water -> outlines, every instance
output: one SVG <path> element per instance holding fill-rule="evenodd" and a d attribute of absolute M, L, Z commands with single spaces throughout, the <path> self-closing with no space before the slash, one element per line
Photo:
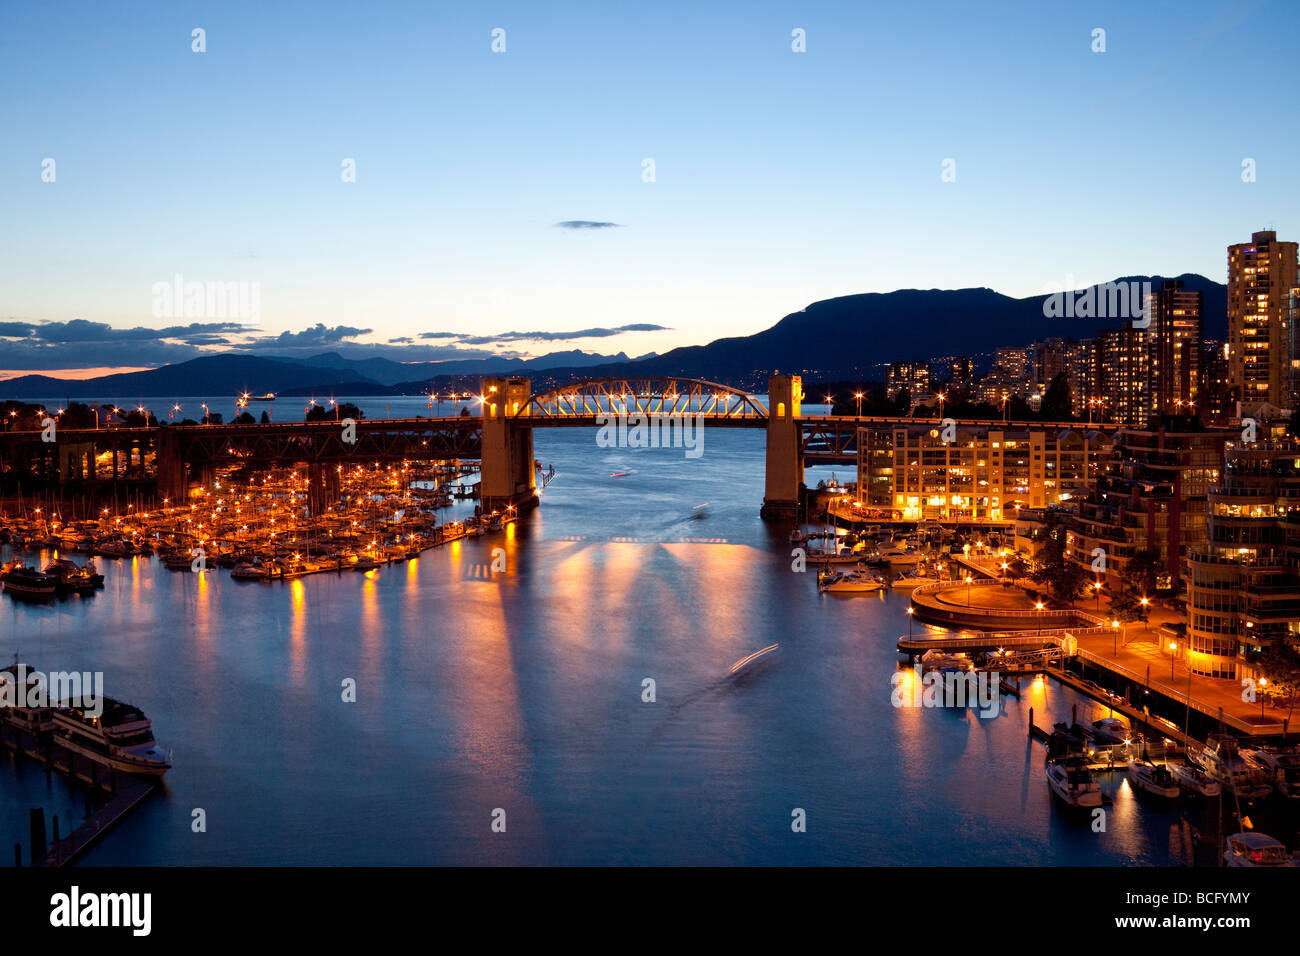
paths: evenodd
<path fill-rule="evenodd" d="M 1068 717 L 1073 704 L 1090 720 L 1104 712 L 1067 688 L 1039 681 L 994 720 L 946 710 L 896 709 L 889 703 L 897 637 L 908 630 L 907 595 L 819 596 L 813 575 L 792 573 L 785 530 L 761 523 L 764 433 L 706 427 L 703 457 L 687 460 L 681 450 L 600 449 L 591 430 L 537 430 L 535 456 L 558 471 L 536 511 L 501 535 L 459 542 L 374 572 L 319 575 L 270 585 L 165 570 L 153 559 L 101 560 L 105 591 L 40 607 L 2 600 L 0 654 L 45 669 L 103 670 L 107 692 L 143 707 L 174 760 L 165 786 L 84 858 L 87 865 L 276 864 L 1168 864 L 1182 861 L 1171 831 L 1180 813 L 1135 796 L 1120 773 L 1102 779 L 1113 802 L 1104 834 L 1062 810 L 1046 788 L 1041 744 L 1027 742 L 1028 706 L 1041 726 Z M 26 842 L 28 805 L 80 819 L 83 797 L 30 761 L 1 763 L 0 843 Z M 495 547 L 505 548 L 508 572 L 492 580 L 483 574 Z M 733 677 L 730 664 L 773 643 L 780 647 Z M 791 832 L 794 809 L 806 811 L 807 833 Z M 643 679 L 656 681 L 656 703 L 642 703 Z M 356 703 L 341 700 L 347 678 L 357 681 Z M 506 833 L 490 830 L 497 808 L 505 810 Z M 207 832 L 194 833 L 190 822 L 201 807 Z"/>

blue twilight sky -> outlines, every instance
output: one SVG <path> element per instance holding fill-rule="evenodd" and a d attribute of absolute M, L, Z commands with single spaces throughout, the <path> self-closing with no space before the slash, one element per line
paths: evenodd
<path fill-rule="evenodd" d="M 81 326 L 22 333 L 21 324 L 84 319 L 123 328 L 177 326 L 152 314 L 154 283 L 173 280 L 260 283 L 260 335 L 325 326 L 305 347 L 364 328 L 363 343 L 442 332 L 488 337 L 508 331 L 564 332 L 648 324 L 665 330 L 494 346 L 535 354 L 561 347 L 638 354 L 760 330 L 816 299 L 857 292 L 985 285 L 1016 296 L 1137 273 L 1225 275 L 1226 246 L 1266 227 L 1300 238 L 1300 4 L 1290 0 L 1081 3 L 578 3 L 92 2 L 10 3 L 0 5 L 0 323 L 0 368 L 18 368 L 38 352 L 53 366 L 149 364 L 162 354 L 142 344 L 134 361 Z M 568 219 L 619 223 L 619 228 L 562 229 Z M 192 28 L 206 30 L 206 53 L 191 52 Z M 1242 182 L 1242 159 L 1257 161 L 1257 182 Z M 356 160 L 356 183 L 341 182 L 343 159 Z M 806 30 L 806 53 L 792 52 L 792 29 Z M 506 52 L 491 52 L 493 28 L 505 29 Z M 955 159 L 956 182 L 940 181 L 944 159 Z M 42 182 L 44 159 L 55 159 L 56 182 Z M 1105 53 L 1091 51 L 1096 27 L 1105 28 Z M 655 182 L 642 181 L 643 159 L 655 160 Z"/>

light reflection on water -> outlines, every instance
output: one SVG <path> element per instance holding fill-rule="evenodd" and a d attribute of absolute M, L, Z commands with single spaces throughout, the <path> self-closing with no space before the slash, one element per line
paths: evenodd
<path fill-rule="evenodd" d="M 87 864 L 320 863 L 606 863 L 1161 864 L 1177 861 L 1169 830 L 1180 814 L 1133 795 L 1120 773 L 1102 779 L 1113 802 L 1104 834 L 1055 805 L 1043 776 L 1042 745 L 1027 741 L 1028 708 L 1041 726 L 1093 705 L 1055 684 L 1034 682 L 997 717 L 890 706 L 897 636 L 908 632 L 905 593 L 848 598 L 818 595 L 813 575 L 791 573 L 787 531 L 759 521 L 764 462 L 762 432 L 711 430 L 702 456 L 596 448 L 593 433 L 560 429 L 536 433 L 536 456 L 558 470 L 540 509 L 504 534 L 457 542 L 371 573 L 322 574 L 270 585 L 231 581 L 227 572 L 172 573 L 150 559 L 100 560 L 108 586 L 94 597 L 41 608 L 4 603 L 1 653 L 47 668 L 103 669 L 109 691 L 143 707 L 175 758 L 166 786 L 87 857 Z M 0 838 L 26 840 L 26 807 L 5 803 Z M 506 573 L 476 577 L 497 546 L 506 552 Z M 733 676 L 730 664 L 772 643 L 781 647 Z M 27 788 L 41 770 L 7 766 L 0 772 Z M 208 833 L 190 832 L 190 812 L 207 810 Z M 792 809 L 807 810 L 808 832 L 791 832 Z M 489 831 L 495 808 L 507 810 L 507 833 Z M 342 702 L 342 681 L 356 679 L 357 703 Z M 641 702 L 643 679 L 655 679 L 657 702 Z M 723 539 L 726 543 L 682 543 L 685 537 Z M 689 517 L 706 500 L 707 518 Z"/>

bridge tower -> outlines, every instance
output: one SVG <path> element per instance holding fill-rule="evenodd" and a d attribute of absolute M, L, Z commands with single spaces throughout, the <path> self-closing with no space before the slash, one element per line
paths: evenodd
<path fill-rule="evenodd" d="M 532 429 L 513 420 L 516 413 L 526 408 L 531 398 L 531 380 L 526 378 L 486 378 L 482 385 L 482 426 L 481 505 L 484 512 L 503 511 L 512 505 L 521 512 L 537 506 Z"/>
<path fill-rule="evenodd" d="M 769 406 L 766 457 L 766 479 L 764 501 L 759 514 L 766 520 L 791 520 L 797 517 L 800 484 L 803 480 L 803 462 L 800 431 L 798 420 L 801 413 L 802 388 L 800 376 L 776 374 L 769 378 L 768 388 Z"/>

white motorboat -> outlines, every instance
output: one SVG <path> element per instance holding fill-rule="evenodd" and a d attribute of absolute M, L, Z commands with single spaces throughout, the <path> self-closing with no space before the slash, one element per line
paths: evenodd
<path fill-rule="evenodd" d="M 865 593 L 878 591 L 884 589 L 886 585 L 877 576 L 862 570 L 841 570 L 833 571 L 828 569 L 819 573 L 818 578 L 819 591 L 841 593 Z"/>
<path fill-rule="evenodd" d="M 1291 867 L 1295 865 L 1285 846 L 1277 840 L 1266 834 L 1252 831 L 1245 831 L 1228 836 L 1224 857 L 1227 867 Z"/>
<path fill-rule="evenodd" d="M 1214 779 L 1194 764 L 1166 761 L 1166 767 L 1182 789 L 1204 796 L 1210 797 L 1219 796 L 1222 791 L 1221 785 Z"/>
<path fill-rule="evenodd" d="M 1177 798 L 1180 793 L 1179 783 L 1165 767 L 1130 758 L 1128 764 L 1130 782 L 1136 787 L 1156 796 L 1170 799 Z"/>
<path fill-rule="evenodd" d="M 1127 724 L 1120 718 L 1112 716 L 1097 720 L 1092 723 L 1092 729 L 1094 737 L 1099 743 L 1112 744 L 1123 744 L 1131 739 L 1130 730 Z"/>
<path fill-rule="evenodd" d="M 964 654 L 949 654 L 937 649 L 932 649 L 925 652 L 920 659 L 923 671 L 929 671 L 936 670 L 944 672 L 958 672 L 962 673 L 974 670 L 974 662 Z"/>
<path fill-rule="evenodd" d="M 1253 749 L 1241 749 L 1242 756 L 1264 774 L 1266 781 L 1271 782 L 1275 790 L 1283 796 L 1290 798 L 1300 798 L 1300 749 L 1291 746 L 1285 747 L 1266 746 Z"/>
<path fill-rule="evenodd" d="M 888 563 L 892 567 L 915 567 L 923 558 L 923 554 L 919 551 L 895 545 L 891 545 L 880 548 L 878 560 Z"/>
<path fill-rule="evenodd" d="M 1099 807 L 1102 803 L 1102 796 L 1099 782 L 1095 778 L 1088 766 L 1086 758 L 1076 754 L 1067 755 L 1048 760 L 1046 767 L 1046 774 L 1049 785 L 1053 793 L 1070 807 L 1079 808 Z"/>
<path fill-rule="evenodd" d="M 1188 759 L 1196 764 L 1229 791 L 1247 799 L 1258 799 L 1266 796 L 1273 790 L 1273 786 L 1259 769 L 1245 760 L 1240 754 L 1236 738 L 1223 734 L 1213 734 L 1208 737 L 1204 746 L 1190 742 L 1186 747 Z"/>

